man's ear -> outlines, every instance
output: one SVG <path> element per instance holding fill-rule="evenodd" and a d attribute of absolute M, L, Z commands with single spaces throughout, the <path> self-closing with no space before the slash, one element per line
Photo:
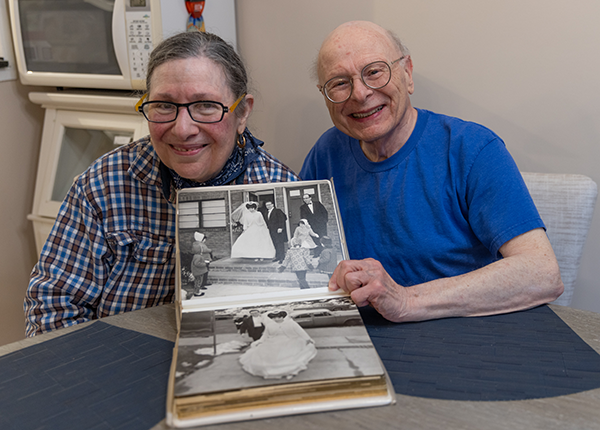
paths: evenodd
<path fill-rule="evenodd" d="M 408 93 L 412 95 L 414 92 L 413 69 L 412 57 L 409 55 L 403 62 L 404 64 L 403 69 L 405 73 L 406 82 L 407 86 Z"/>

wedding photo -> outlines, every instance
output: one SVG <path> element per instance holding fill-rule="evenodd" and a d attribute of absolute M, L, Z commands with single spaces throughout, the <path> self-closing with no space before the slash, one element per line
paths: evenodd
<path fill-rule="evenodd" d="M 183 301 L 194 300 L 242 294 L 251 294 L 287 290 L 326 287 L 329 279 L 338 263 L 347 256 L 332 186 L 328 181 L 306 181 L 301 183 L 260 184 L 241 188 L 222 187 L 218 190 L 212 189 L 192 189 L 181 191 L 179 195 L 179 246 L 181 262 L 180 291 Z"/>
<path fill-rule="evenodd" d="M 189 312 L 182 315 L 176 371 L 175 396 L 182 396 L 272 385 L 340 378 L 377 375 L 382 372 L 377 356 L 357 309 L 348 296 L 323 300 L 293 302 L 277 305 L 256 306 L 212 311 Z M 330 366 L 330 362 L 336 362 L 337 366 Z"/>

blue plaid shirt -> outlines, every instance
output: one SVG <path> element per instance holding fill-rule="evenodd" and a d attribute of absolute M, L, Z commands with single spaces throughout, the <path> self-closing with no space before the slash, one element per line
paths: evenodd
<path fill-rule="evenodd" d="M 175 224 L 175 207 L 163 195 L 159 159 L 148 136 L 136 142 L 120 148 L 101 158 L 75 181 L 61 207 L 55 223 L 41 253 L 40 259 L 34 268 L 24 303 L 28 336 L 98 318 L 171 302 L 174 298 Z M 294 181 L 299 179 L 291 170 L 261 148 L 257 148 L 260 156 L 246 168 L 242 183 L 260 183 Z"/>

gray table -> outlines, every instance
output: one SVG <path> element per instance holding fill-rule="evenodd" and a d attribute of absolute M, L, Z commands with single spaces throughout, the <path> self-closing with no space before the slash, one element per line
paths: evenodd
<path fill-rule="evenodd" d="M 203 427 L 205 429 L 276 430 L 341 429 L 496 429 L 600 429 L 600 388 L 569 395 L 549 398 L 517 401 L 450 401 L 398 395 L 396 404 L 391 406 L 287 417 Z M 103 319 L 102 321 L 120 327 L 145 333 L 171 341 L 175 341 L 176 331 L 174 306 L 170 305 L 128 313 Z M 550 305 L 551 309 L 596 351 L 600 353 L 600 314 L 560 306 Z M 94 323 L 90 322 L 10 344 L 0 347 L 0 356 L 65 334 Z M 168 430 L 163 420 L 152 429 Z"/>

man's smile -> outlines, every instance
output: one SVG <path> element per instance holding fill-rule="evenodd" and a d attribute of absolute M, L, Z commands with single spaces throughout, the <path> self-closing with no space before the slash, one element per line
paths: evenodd
<path fill-rule="evenodd" d="M 374 114 L 382 110 L 383 108 L 383 106 L 379 106 L 374 109 L 370 111 L 363 113 L 354 113 L 350 115 L 351 117 L 359 119 L 365 118 Z"/>

